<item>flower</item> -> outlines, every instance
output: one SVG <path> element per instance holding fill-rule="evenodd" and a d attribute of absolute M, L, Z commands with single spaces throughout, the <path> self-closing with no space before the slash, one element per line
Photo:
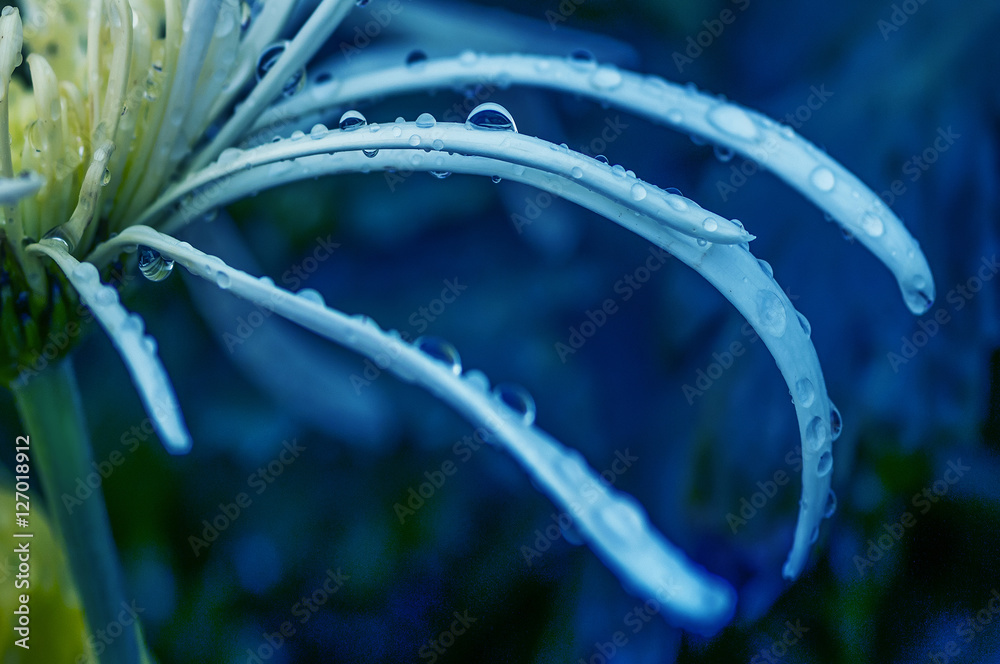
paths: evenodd
<path fill-rule="evenodd" d="M 7 272 L 2 316 L 10 380 L 22 395 L 41 372 L 36 361 L 48 341 L 92 314 L 119 349 L 163 443 L 173 452 L 185 452 L 192 445 L 169 381 L 141 319 L 127 312 L 100 273 L 132 250 L 145 277 L 160 281 L 179 263 L 193 274 L 372 359 L 399 377 L 425 387 L 475 423 L 519 461 L 557 505 L 572 510 L 576 528 L 607 565 L 640 597 L 659 599 L 670 622 L 711 635 L 732 617 L 735 593 L 726 581 L 707 572 L 657 532 L 636 500 L 606 487 L 584 502 L 580 491 L 597 477 L 579 456 L 534 427 L 534 405 L 518 389 L 491 386 L 482 373 L 464 372 L 458 353 L 448 342 L 424 337 L 411 342 L 365 318 L 350 317 L 328 306 L 316 291 L 291 292 L 235 269 L 166 233 L 265 187 L 322 175 L 349 172 L 424 170 L 437 174 L 467 173 L 523 182 L 580 204 L 652 241 L 702 274 L 743 313 L 771 351 L 794 397 L 804 464 L 799 521 L 783 574 L 790 580 L 801 574 L 831 500 L 832 444 L 840 433 L 840 414 L 829 400 L 807 323 L 747 245 L 754 238 L 739 224 L 615 165 L 521 133 L 508 110 L 492 101 L 474 106 L 460 122 L 440 122 L 429 114 L 382 127 L 353 110 L 342 114 L 335 130 L 311 119 L 370 96 L 495 80 L 571 91 L 681 129 L 760 161 L 850 229 L 894 272 L 909 309 L 920 314 L 933 302 L 934 288 L 927 262 L 899 219 L 855 177 L 793 131 L 737 104 L 597 61 L 587 53 L 575 52 L 568 58 L 471 53 L 430 60 L 423 56 L 373 72 L 347 73 L 334 85 L 302 69 L 354 3 L 323 0 L 290 42 L 274 42 L 288 18 L 292 3 L 267 3 L 255 21 L 247 5 L 208 0 L 181 5 L 110 0 L 93 4 L 86 32 L 70 8 L 50 8 L 29 43 L 30 94 L 10 79 L 20 57 L 21 23 L 12 7 L 0 20 L 0 70 L 11 89 L 1 102 L 24 98 L 10 123 L 23 126 L 21 161 L 1 155 Z M 85 57 L 59 50 L 62 43 L 86 44 Z M 255 76 L 259 81 L 234 105 Z M 55 45 L 50 59 L 38 54 Z M 29 3 L 25 15 L 42 8 Z"/>

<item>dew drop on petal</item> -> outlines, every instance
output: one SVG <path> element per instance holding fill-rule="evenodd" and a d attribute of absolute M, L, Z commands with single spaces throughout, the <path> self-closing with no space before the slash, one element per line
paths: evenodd
<path fill-rule="evenodd" d="M 836 441 L 842 433 L 842 419 L 838 408 L 831 401 L 830 422 L 831 440 Z"/>
<path fill-rule="evenodd" d="M 813 170 L 809 177 L 811 182 L 818 190 L 826 192 L 830 191 L 834 188 L 835 182 L 835 177 L 831 170 L 823 166 L 820 166 Z"/>
<path fill-rule="evenodd" d="M 718 228 L 718 224 L 715 219 L 710 217 L 706 217 L 703 221 L 702 226 L 706 232 L 715 232 Z"/>
<path fill-rule="evenodd" d="M 579 69 L 589 69 L 596 66 L 596 60 L 594 55 L 591 51 L 581 48 L 579 49 L 575 49 L 569 54 L 568 59 L 573 66 Z"/>
<path fill-rule="evenodd" d="M 571 170 L 571 174 L 574 179 L 579 179 L 583 178 L 584 174 L 583 169 L 575 165 Z"/>
<path fill-rule="evenodd" d="M 833 459 L 830 451 L 824 451 L 821 455 L 817 465 L 817 472 L 819 476 L 825 476 L 831 472 L 833 465 Z"/>
<path fill-rule="evenodd" d="M 358 111 L 354 110 L 349 110 L 342 114 L 338 125 L 341 130 L 346 131 L 353 131 L 367 124 L 365 116 Z"/>
<path fill-rule="evenodd" d="M 679 196 L 683 197 L 683 195 L 682 191 L 677 188 L 673 187 L 669 187 L 665 189 L 666 193 L 676 195 L 674 196 Z"/>
<path fill-rule="evenodd" d="M 501 177 L 497 175 L 492 175 L 491 179 L 494 184 L 498 184 L 502 181 Z"/>
<path fill-rule="evenodd" d="M 494 397 L 518 415 L 523 423 L 530 426 L 534 422 L 536 413 L 536 406 L 533 398 L 527 390 L 519 385 L 508 383 L 502 383 L 495 386 L 492 392 Z"/>
<path fill-rule="evenodd" d="M 838 504 L 836 495 L 833 489 L 829 491 L 824 509 L 824 518 L 831 518 L 835 513 Z"/>
<path fill-rule="evenodd" d="M 152 281 L 157 282 L 166 279 L 172 272 L 174 265 L 174 261 L 168 258 L 164 258 L 158 251 L 146 246 L 138 246 L 138 265 L 143 276 Z"/>
<path fill-rule="evenodd" d="M 829 433 L 826 422 L 821 417 L 813 417 L 806 426 L 805 435 L 805 442 L 811 452 L 818 452 L 828 441 Z"/>
<path fill-rule="evenodd" d="M 861 220 L 862 229 L 871 237 L 879 237 L 883 234 L 885 229 L 882 221 L 877 215 L 870 213 L 865 213 Z"/>
<path fill-rule="evenodd" d="M 432 114 L 424 112 L 420 114 L 417 118 L 415 122 L 416 126 L 420 128 L 430 128 L 436 126 L 436 120 Z"/>
<path fill-rule="evenodd" d="M 754 139 L 757 135 L 757 128 L 755 123 L 744 110 L 731 104 L 722 103 L 716 106 L 707 114 L 707 119 L 715 128 L 728 135 L 746 139 Z"/>
<path fill-rule="evenodd" d="M 603 155 L 598 155 L 594 158 L 598 161 L 606 165 L 609 165 L 609 161 L 607 157 Z"/>
<path fill-rule="evenodd" d="M 264 48 L 258 59 L 256 69 L 256 78 L 259 83 L 275 65 L 286 50 L 288 45 L 288 41 L 278 41 Z M 306 82 L 306 71 L 304 67 L 291 74 L 283 86 L 282 93 L 286 96 L 291 96 L 302 90 Z"/>
<path fill-rule="evenodd" d="M 228 289 L 231 285 L 232 280 L 230 275 L 226 271 L 222 270 L 218 270 L 214 275 L 214 279 L 216 284 L 219 288 L 224 290 Z"/>
<path fill-rule="evenodd" d="M 795 399 L 797 404 L 804 408 L 808 408 L 813 402 L 815 398 L 815 389 L 812 382 L 807 378 L 802 378 L 796 382 L 795 391 Z"/>
<path fill-rule="evenodd" d="M 462 371 L 461 359 L 457 350 L 451 343 L 441 338 L 430 336 L 422 336 L 415 340 L 413 345 L 429 357 L 446 365 L 455 376 L 460 375 Z"/>
<path fill-rule="evenodd" d="M 111 179 L 111 172 L 109 169 L 105 168 L 102 175 L 101 186 L 106 186 L 110 183 Z"/>
<path fill-rule="evenodd" d="M 324 137 L 328 134 L 328 128 L 323 124 L 316 124 L 311 128 L 309 135 L 312 139 L 316 140 L 320 139 Z"/>
<path fill-rule="evenodd" d="M 300 290 L 296 294 L 296 296 L 306 301 L 317 304 L 321 306 L 325 306 L 325 301 L 321 293 L 314 289 L 310 288 L 305 288 Z"/>
<path fill-rule="evenodd" d="M 776 337 L 781 337 L 785 333 L 787 315 L 785 308 L 778 296 L 769 290 L 763 289 L 758 292 L 756 300 L 757 306 L 757 314 L 762 330 Z"/>
<path fill-rule="evenodd" d="M 428 59 L 427 53 L 419 49 L 415 49 L 408 54 L 405 60 L 405 64 L 409 67 L 414 67 L 418 66 L 422 63 L 425 63 Z"/>
<path fill-rule="evenodd" d="M 591 85 L 596 89 L 602 91 L 611 91 L 621 86 L 623 81 L 622 75 L 618 68 L 612 65 L 600 65 L 593 73 L 590 78 Z"/>
<path fill-rule="evenodd" d="M 635 183 L 637 184 L 632 185 L 630 192 L 631 196 L 634 201 L 641 201 L 646 198 L 647 194 L 646 188 L 640 183 Z"/>
<path fill-rule="evenodd" d="M 796 312 L 798 320 L 803 331 L 807 337 L 811 337 L 811 325 L 805 316 L 800 312 Z"/>
<path fill-rule="evenodd" d="M 502 105 L 492 102 L 486 102 L 475 107 L 470 113 L 465 124 L 470 128 L 500 131 L 517 131 L 516 125 L 512 116 Z"/>
<path fill-rule="evenodd" d="M 452 172 L 444 171 L 429 171 L 431 175 L 438 179 L 444 179 L 450 176 Z"/>

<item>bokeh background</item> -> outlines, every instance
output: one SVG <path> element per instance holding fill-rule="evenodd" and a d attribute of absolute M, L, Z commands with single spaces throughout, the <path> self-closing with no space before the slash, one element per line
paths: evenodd
<path fill-rule="evenodd" d="M 554 509 L 504 453 L 459 443 L 473 428 L 427 394 L 384 375 L 357 389 L 350 376 L 364 376 L 365 362 L 182 274 L 160 284 L 134 279 L 125 302 L 145 317 L 178 393 L 196 443 L 188 457 L 169 457 L 153 436 L 121 361 L 97 329 L 74 354 L 98 461 L 118 450 L 126 459 L 102 484 L 131 596 L 141 608 L 148 641 L 160 662 L 249 662 L 252 652 L 267 662 L 780 662 L 1000 662 L 999 589 L 1000 427 L 998 289 L 994 272 L 968 298 L 960 291 L 998 252 L 999 4 L 987 0 L 817 3 L 548 1 L 433 3 L 397 0 L 402 11 L 354 58 L 341 51 L 387 2 L 372 0 L 339 29 L 324 56 L 346 68 L 398 61 L 415 48 L 437 57 L 469 49 L 563 54 L 586 47 L 601 59 L 711 91 L 783 120 L 820 88 L 831 93 L 797 128 L 879 193 L 900 182 L 889 203 L 920 242 L 935 274 L 939 300 L 920 320 L 909 314 L 889 272 L 799 195 L 767 172 L 755 173 L 733 191 L 721 187 L 745 163 L 679 134 L 572 96 L 512 87 L 489 96 L 512 111 L 520 130 L 611 160 L 745 224 L 758 238 L 752 245 L 809 320 L 831 395 L 844 417 L 833 470 L 839 509 L 824 526 L 803 578 L 786 584 L 779 573 L 791 542 L 799 491 L 796 421 L 787 390 L 768 352 L 743 332 L 743 319 L 699 276 L 672 259 L 626 301 L 614 285 L 646 261 L 649 243 L 584 210 L 557 200 L 525 227 L 512 222 L 538 195 L 522 185 L 456 175 L 441 181 L 421 172 L 396 183 L 379 174 L 318 180 L 262 193 L 189 230 L 186 240 L 280 284 L 286 271 L 316 265 L 303 282 L 344 312 L 369 314 L 385 328 L 443 337 L 457 345 L 465 366 L 526 387 L 537 401 L 537 425 L 582 453 L 597 472 L 611 468 L 618 452 L 637 459 L 614 483 L 640 500 L 656 526 L 697 561 L 734 584 L 740 598 L 734 621 L 711 639 L 682 634 L 655 615 L 636 619 L 639 605 L 589 550 L 558 537 L 529 567 L 522 552 L 552 521 Z M 446 113 L 470 91 L 443 90 L 361 106 L 371 121 Z M 562 360 L 555 348 L 608 297 L 620 308 L 579 351 Z M 703 394 L 690 399 L 683 391 L 735 341 L 748 348 Z M 458 469 L 402 524 L 395 507 L 449 461 Z M 735 534 L 727 519 L 780 471 L 792 476 Z M 252 503 L 196 555 L 190 542 L 242 492 Z M 940 310 L 949 318 L 905 364 L 888 360 Z M 455 621 L 454 612 L 475 619 L 443 654 L 428 648 Z M 299 603 L 339 572 L 347 578 L 316 611 Z M 958 136 L 923 170 L 911 160 L 933 146 L 940 131 Z M 915 521 L 880 551 L 868 552 L 907 512 Z M 1 404 L 4 441 L 20 426 L 8 397 Z M 340 244 L 327 261 L 308 262 L 320 240 Z M 447 281 L 466 287 L 452 304 L 436 305 Z M 287 620 L 296 630 L 275 649 L 263 647 Z M 243 343 L 231 343 L 241 321 L 263 321 Z M 292 462 L 280 461 L 284 442 L 305 448 Z M 622 129 L 606 146 L 596 142 L 609 122 Z M 969 468 L 953 483 L 942 482 L 950 464 Z M 735 19 L 712 34 L 725 10 Z M 800 629 L 786 649 L 788 622 Z M 607 649 L 619 630 L 628 643 Z M 936 501 L 913 501 L 927 488 Z"/>

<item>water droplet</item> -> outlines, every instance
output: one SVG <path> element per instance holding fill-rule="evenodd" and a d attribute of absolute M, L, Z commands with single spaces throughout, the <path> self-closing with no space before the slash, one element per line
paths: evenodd
<path fill-rule="evenodd" d="M 310 131 L 310 137 L 315 140 L 321 139 L 327 135 L 329 131 L 327 127 L 323 124 L 315 124 Z"/>
<path fill-rule="evenodd" d="M 757 313 L 761 330 L 777 337 L 783 336 L 786 326 L 786 313 L 785 308 L 780 298 L 770 290 L 762 289 L 757 295 Z"/>
<path fill-rule="evenodd" d="M 838 408 L 830 401 L 831 410 L 830 413 L 830 422 L 831 440 L 836 441 L 842 433 L 842 419 Z"/>
<path fill-rule="evenodd" d="M 421 113 L 417 118 L 415 122 L 416 126 L 420 128 L 430 128 L 436 126 L 436 120 L 432 114 L 428 113 Z"/>
<path fill-rule="evenodd" d="M 929 310 L 933 303 L 933 299 L 928 292 L 924 289 L 926 284 L 923 277 L 917 276 L 903 287 L 903 293 L 904 299 L 909 309 L 916 315 L 920 315 Z"/>
<path fill-rule="evenodd" d="M 105 168 L 103 173 L 101 182 L 101 186 L 106 186 L 110 183 L 111 179 L 111 173 L 109 169 Z"/>
<path fill-rule="evenodd" d="M 674 124 L 678 124 L 682 123 L 683 119 L 683 115 L 681 111 L 677 109 L 672 109 L 667 112 L 666 118 L 667 116 L 668 121 Z"/>
<path fill-rule="evenodd" d="M 435 139 L 432 143 L 432 148 L 437 151 L 443 150 L 444 146 L 444 142 L 440 139 Z"/>
<path fill-rule="evenodd" d="M 804 408 L 808 408 L 813 403 L 815 396 L 815 390 L 812 382 L 807 378 L 802 378 L 796 382 L 795 391 L 795 398 L 798 405 Z"/>
<path fill-rule="evenodd" d="M 683 193 L 677 188 L 673 187 L 669 187 L 665 189 L 666 193 L 671 194 L 678 196 L 683 197 Z"/>
<path fill-rule="evenodd" d="M 462 370 L 461 360 L 458 352 L 453 345 L 449 342 L 440 338 L 431 336 L 423 336 L 415 340 L 413 345 L 431 358 L 445 364 L 451 371 L 456 376 L 461 374 Z"/>
<path fill-rule="evenodd" d="M 570 64 L 579 69 L 589 69 L 596 66 L 596 60 L 594 54 L 590 51 L 582 48 L 573 50 L 568 57 Z"/>
<path fill-rule="evenodd" d="M 827 192 L 833 190 L 835 183 L 835 176 L 828 168 L 821 166 L 813 170 L 810 176 L 810 180 L 815 187 L 821 191 Z"/>
<path fill-rule="evenodd" d="M 618 68 L 612 65 L 600 65 L 591 76 L 590 81 L 593 87 L 602 91 L 610 91 L 615 89 L 622 85 L 623 79 L 622 75 Z"/>
<path fill-rule="evenodd" d="M 297 296 L 308 302 L 322 306 L 326 306 L 326 300 L 323 299 L 323 295 L 317 290 L 314 288 L 304 288 L 296 293 Z"/>
<path fill-rule="evenodd" d="M 249 28 L 251 21 L 253 12 L 250 3 L 245 0 L 241 0 L 239 9 L 240 13 L 240 24 L 241 32 L 245 32 Z"/>
<path fill-rule="evenodd" d="M 626 177 L 626 170 L 623 166 L 619 164 L 615 164 L 612 168 L 612 172 L 615 176 L 623 178 Z"/>
<path fill-rule="evenodd" d="M 377 149 L 365 149 L 361 151 L 366 157 L 370 158 L 374 158 L 378 154 L 379 150 Z"/>
<path fill-rule="evenodd" d="M 509 131 L 517 132 L 516 125 L 512 116 L 504 107 L 493 102 L 486 102 L 478 106 L 470 113 L 466 122 L 466 127 L 486 130 Z"/>
<path fill-rule="evenodd" d="M 421 142 L 421 137 L 417 134 L 412 134 L 408 140 L 409 145 L 415 147 L 419 146 Z"/>
<path fill-rule="evenodd" d="M 732 159 L 734 155 L 734 151 L 730 148 L 722 146 L 716 145 L 713 149 L 715 157 L 722 162 L 728 162 Z"/>
<path fill-rule="evenodd" d="M 646 198 L 647 194 L 646 188 L 640 183 L 637 183 L 632 186 L 630 191 L 632 199 L 636 201 L 641 201 Z"/>
<path fill-rule="evenodd" d="M 594 158 L 598 161 L 606 165 L 609 165 L 609 161 L 607 157 L 603 155 L 598 155 Z"/>
<path fill-rule="evenodd" d="M 339 123 L 339 128 L 344 131 L 353 131 L 367 124 L 367 121 L 364 115 L 355 110 L 349 110 L 342 114 Z"/>
<path fill-rule="evenodd" d="M 494 184 L 498 184 L 502 181 L 501 177 L 497 175 L 493 175 L 491 179 Z"/>
<path fill-rule="evenodd" d="M 405 59 L 405 64 L 409 67 L 414 67 L 426 62 L 428 58 L 427 54 L 421 50 L 417 49 L 410 52 Z"/>
<path fill-rule="evenodd" d="M 302 139 L 305 137 L 305 133 L 300 130 L 294 130 L 290 136 L 290 140 L 294 142 Z"/>
<path fill-rule="evenodd" d="M 460 63 L 466 66 L 470 66 L 475 63 L 478 59 L 478 55 L 474 52 L 470 50 L 465 50 L 460 53 L 459 58 Z"/>
<path fill-rule="evenodd" d="M 584 175 L 583 169 L 577 166 L 574 166 L 571 170 L 571 174 L 574 179 L 581 179 Z"/>
<path fill-rule="evenodd" d="M 444 179 L 450 176 L 452 172 L 444 171 L 429 171 L 431 175 L 438 179 Z"/>
<path fill-rule="evenodd" d="M 463 375 L 463 379 L 477 388 L 485 392 L 490 389 L 490 385 L 488 377 L 480 370 L 473 369 L 465 372 Z"/>
<path fill-rule="evenodd" d="M 811 336 L 811 325 L 807 319 L 802 313 L 797 311 L 796 314 L 801 327 L 806 336 L 809 337 Z"/>
<path fill-rule="evenodd" d="M 688 204 L 685 198 L 678 194 L 670 195 L 666 198 L 667 205 L 678 212 L 685 212 L 688 208 Z"/>
<path fill-rule="evenodd" d="M 826 502 L 823 517 L 829 519 L 834 515 L 838 504 L 836 495 L 833 489 L 830 489 Z"/>
<path fill-rule="evenodd" d="M 827 442 L 829 434 L 827 425 L 821 417 L 813 417 L 806 426 L 805 435 L 805 442 L 811 452 L 818 452 Z"/>
<path fill-rule="evenodd" d="M 817 465 L 817 474 L 822 477 L 829 474 L 833 466 L 833 461 L 831 451 L 825 451 L 821 455 Z"/>
<path fill-rule="evenodd" d="M 286 50 L 288 45 L 288 41 L 280 41 L 265 47 L 258 59 L 256 70 L 256 78 L 259 83 L 275 65 Z M 304 88 L 306 81 L 306 72 L 304 67 L 291 74 L 283 86 L 282 91 L 285 96 L 292 96 Z"/>
<path fill-rule="evenodd" d="M 710 217 L 706 217 L 703 221 L 703 227 L 706 232 L 715 232 L 718 228 L 718 223 L 714 218 Z"/>
<path fill-rule="evenodd" d="M 810 537 L 810 544 L 814 544 L 818 540 L 819 534 L 819 527 L 815 525 L 811 532 Z"/>
<path fill-rule="evenodd" d="M 745 139 L 754 139 L 758 133 L 756 125 L 749 115 L 743 109 L 731 104 L 719 104 L 707 113 L 707 120 L 723 133 Z"/>
<path fill-rule="evenodd" d="M 528 391 L 519 385 L 508 383 L 502 383 L 495 386 L 492 391 L 495 398 L 505 405 L 518 415 L 523 423 L 530 426 L 535 421 L 536 407 L 534 400 Z"/>
<path fill-rule="evenodd" d="M 174 266 L 174 261 L 168 258 L 164 258 L 159 252 L 146 246 L 138 246 L 138 265 L 143 275 L 151 281 L 157 282 L 166 279 L 172 271 Z"/>
<path fill-rule="evenodd" d="M 871 213 L 865 213 L 861 220 L 862 229 L 871 237 L 880 237 L 885 232 L 884 224 L 879 217 Z"/>
<path fill-rule="evenodd" d="M 225 165 L 233 162 L 241 157 L 244 152 L 238 148 L 229 147 L 222 151 L 219 155 L 216 163 L 219 165 Z"/>

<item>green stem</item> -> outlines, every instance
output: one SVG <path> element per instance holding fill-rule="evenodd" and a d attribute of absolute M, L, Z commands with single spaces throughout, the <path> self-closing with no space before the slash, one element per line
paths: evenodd
<path fill-rule="evenodd" d="M 105 634 L 109 625 L 119 621 L 125 599 L 119 561 L 100 487 L 70 512 L 61 502 L 60 496 L 74 494 L 77 481 L 92 472 L 93 459 L 74 371 L 67 359 L 33 377 L 27 383 L 13 387 L 17 407 L 30 438 L 32 460 L 48 502 L 48 511 L 65 549 L 74 581 L 83 602 L 88 630 L 93 639 L 100 629 Z M 124 629 L 106 648 L 99 659 L 103 662 L 131 664 L 140 662 L 140 647 L 137 637 L 138 629 Z"/>

